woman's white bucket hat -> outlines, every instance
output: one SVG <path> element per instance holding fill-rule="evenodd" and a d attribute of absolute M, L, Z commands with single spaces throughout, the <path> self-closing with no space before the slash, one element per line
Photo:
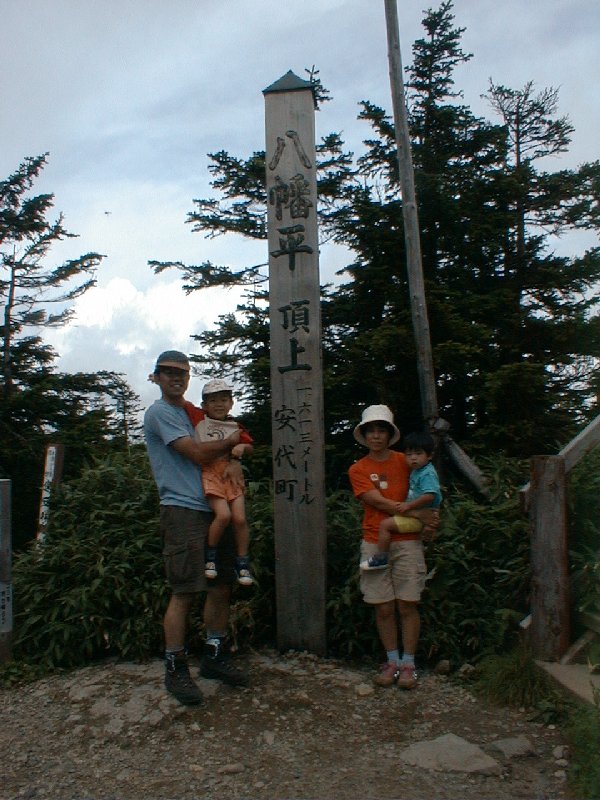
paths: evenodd
<path fill-rule="evenodd" d="M 354 428 L 353 435 L 357 442 L 366 447 L 369 447 L 361 431 L 361 427 L 368 423 L 377 422 L 384 422 L 390 425 L 393 429 L 393 433 L 389 443 L 391 445 L 395 444 L 400 438 L 400 432 L 394 423 L 394 419 L 392 411 L 385 405 L 372 405 L 364 409 L 360 423 Z"/>

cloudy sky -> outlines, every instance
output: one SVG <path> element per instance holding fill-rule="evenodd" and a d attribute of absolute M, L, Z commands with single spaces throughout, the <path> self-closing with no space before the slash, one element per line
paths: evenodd
<path fill-rule="evenodd" d="M 242 157 L 264 148 L 264 89 L 290 69 L 305 78 L 305 68 L 315 65 L 333 98 L 317 115 L 317 136 L 340 130 L 348 146 L 358 154 L 369 129 L 356 120 L 359 100 L 367 99 L 391 110 L 383 0 L 146 0 L 0 0 L 0 180 L 12 173 L 24 158 L 50 151 L 49 162 L 34 190 L 55 194 L 55 212 L 64 212 L 66 228 L 80 236 L 51 251 L 56 263 L 92 250 L 107 255 L 98 274 L 98 287 L 78 300 L 76 321 L 49 339 L 61 356 L 57 366 L 64 371 L 110 369 L 123 372 L 146 406 L 157 392 L 145 379 L 159 350 L 174 347 L 193 353 L 192 335 L 213 324 L 218 315 L 236 307 L 237 292 L 214 291 L 185 297 L 176 273 L 154 276 L 147 263 L 151 259 L 240 265 L 266 262 L 266 246 L 225 238 L 206 240 L 184 223 L 194 198 L 210 196 L 207 153 L 225 149 Z M 456 71 L 456 81 L 475 113 L 491 115 L 481 98 L 490 80 L 518 89 L 531 79 L 539 87 L 560 87 L 560 112 L 568 115 L 575 129 L 570 153 L 555 163 L 556 170 L 599 158 L 600 102 L 600 2 L 590 0 L 454 0 L 455 23 L 466 28 L 462 48 L 475 57 Z M 420 0 L 403 0 L 398 4 L 403 63 L 410 62 L 412 42 L 422 34 L 422 11 L 429 6 Z M 324 247 L 321 256 L 322 281 L 346 264 L 343 250 Z M 191 384 L 190 399 L 199 394 L 200 381 Z"/>

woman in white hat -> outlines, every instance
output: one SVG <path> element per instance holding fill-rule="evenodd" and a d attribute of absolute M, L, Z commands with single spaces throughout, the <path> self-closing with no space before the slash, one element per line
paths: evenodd
<path fill-rule="evenodd" d="M 396 684 L 401 688 L 412 689 L 418 685 L 414 659 L 420 632 L 420 618 L 418 606 L 425 583 L 426 569 L 420 532 L 424 523 L 431 527 L 437 527 L 439 516 L 437 510 L 427 509 L 410 513 L 415 516 L 414 530 L 394 533 L 390 544 L 389 568 L 377 571 L 361 571 L 360 584 L 365 603 L 374 606 L 378 635 L 388 657 L 374 681 L 382 687 Z M 349 476 L 354 494 L 365 507 L 362 524 L 361 563 L 377 553 L 379 524 L 387 517 L 401 513 L 401 505 L 407 498 L 410 470 L 404 454 L 390 449 L 400 438 L 400 432 L 395 424 L 391 410 L 386 405 L 371 405 L 363 411 L 361 420 L 354 430 L 354 438 L 369 451 L 366 455 L 350 467 Z M 400 621 L 402 635 L 403 655 L 399 651 L 397 614 Z"/>

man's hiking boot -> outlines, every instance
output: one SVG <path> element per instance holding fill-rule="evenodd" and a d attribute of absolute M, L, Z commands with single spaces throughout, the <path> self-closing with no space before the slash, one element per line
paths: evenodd
<path fill-rule="evenodd" d="M 190 675 L 186 654 L 170 654 L 166 656 L 165 687 L 169 693 L 173 695 L 179 702 L 185 705 L 200 705 L 203 701 L 203 696 L 198 687 Z"/>
<path fill-rule="evenodd" d="M 249 679 L 247 674 L 234 666 L 225 650 L 224 642 L 220 640 L 214 640 L 206 643 L 199 673 L 201 677 L 220 680 L 232 686 L 248 686 Z"/>

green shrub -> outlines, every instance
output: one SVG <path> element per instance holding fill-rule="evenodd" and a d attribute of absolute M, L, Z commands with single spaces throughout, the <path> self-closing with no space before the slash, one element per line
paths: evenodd
<path fill-rule="evenodd" d="M 380 647 L 375 627 L 373 609 L 364 603 L 359 588 L 359 553 L 362 534 L 361 529 L 362 507 L 349 492 L 340 490 L 327 497 L 327 586 L 326 619 L 329 648 L 332 654 L 346 658 L 359 658 L 365 655 L 372 657 L 379 653 Z"/>
<path fill-rule="evenodd" d="M 141 659 L 158 649 L 160 638 L 160 618 L 164 609 L 167 591 L 162 572 L 158 526 L 158 499 L 144 450 L 112 456 L 84 470 L 80 478 L 62 486 L 51 498 L 49 523 L 46 538 L 41 545 L 34 544 L 16 557 L 13 572 L 14 606 L 14 655 L 51 668 L 78 666 L 104 655 Z"/>
<path fill-rule="evenodd" d="M 595 705 L 591 707 L 579 706 L 571 716 L 567 731 L 570 750 L 569 784 L 574 797 L 590 800 L 600 800 L 600 696 L 596 691 L 595 698 Z"/>
<path fill-rule="evenodd" d="M 138 659 L 162 651 L 162 619 L 169 595 L 163 573 L 158 526 L 158 499 L 144 449 L 129 454 L 118 454 L 88 467 L 79 478 L 62 486 L 52 499 L 50 520 L 46 542 L 16 557 L 14 568 L 15 625 L 14 648 L 16 657 L 51 667 L 72 667 L 106 655 Z M 528 477 L 519 464 L 496 461 L 490 480 L 490 500 L 482 500 L 457 485 L 446 488 L 439 536 L 426 550 L 430 574 L 421 609 L 423 620 L 419 658 L 423 662 L 447 658 L 457 664 L 511 648 L 517 638 L 518 622 L 526 615 L 529 578 L 529 523 L 518 507 L 517 490 Z M 381 653 L 372 609 L 361 600 L 358 569 L 362 508 L 349 492 L 341 489 L 327 497 L 327 585 L 326 608 L 329 652 L 344 658 L 379 657 Z M 275 587 L 272 492 L 270 480 L 248 483 L 247 503 L 251 529 L 251 553 L 257 581 L 255 588 L 235 591 L 230 629 L 237 645 L 272 643 L 276 638 Z M 203 635 L 201 602 L 194 611 L 189 644 L 193 650 L 200 646 Z"/>
<path fill-rule="evenodd" d="M 560 698 L 549 676 L 536 665 L 533 655 L 528 647 L 522 643 L 509 651 L 501 654 L 485 656 L 477 665 L 475 684 L 475 689 L 489 701 L 498 705 L 528 708 L 553 708 L 558 709 L 561 704 Z"/>
<path fill-rule="evenodd" d="M 496 460 L 489 472 L 489 501 L 456 486 L 446 491 L 442 509 L 440 530 L 434 543 L 427 548 L 426 557 L 430 575 L 422 605 L 422 623 L 421 646 L 426 659 L 446 658 L 455 663 L 480 657 L 484 654 L 512 647 L 516 641 L 519 621 L 528 613 L 527 602 L 529 579 L 529 538 L 528 521 L 519 508 L 518 488 L 523 485 L 526 474 L 519 463 Z"/>
<path fill-rule="evenodd" d="M 599 527 L 600 513 L 600 448 L 597 447 L 581 461 L 569 475 L 568 495 L 569 501 L 569 549 L 574 591 L 575 609 L 580 612 L 587 612 L 600 616 L 600 531 Z M 587 656 L 594 667 L 600 663 L 600 654 L 597 647 L 591 646 Z M 583 628 L 575 616 L 575 638 L 583 633 Z"/>

